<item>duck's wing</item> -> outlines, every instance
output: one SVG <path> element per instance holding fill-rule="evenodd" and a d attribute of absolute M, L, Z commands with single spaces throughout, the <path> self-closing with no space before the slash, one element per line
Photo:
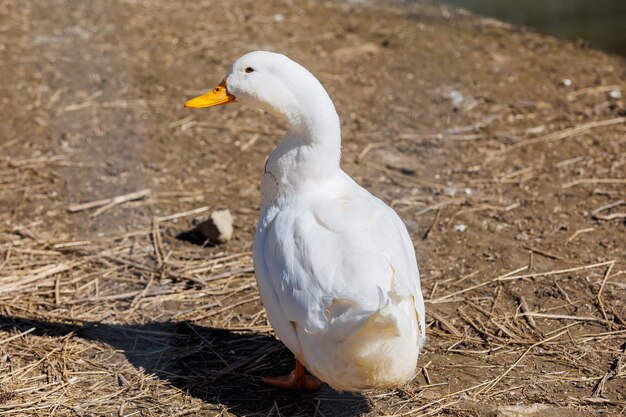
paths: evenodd
<path fill-rule="evenodd" d="M 397 279 L 397 290 L 403 294 L 409 294 L 414 297 L 415 307 L 420 325 L 420 333 L 423 341 L 425 337 L 425 311 L 424 300 L 421 288 L 419 271 L 414 247 L 407 229 L 404 223 L 395 211 L 389 207 L 385 205 L 388 212 L 385 228 L 389 227 L 389 231 L 400 237 L 401 241 L 396 242 L 396 246 L 394 249 L 396 264 L 398 268 Z"/>
<path fill-rule="evenodd" d="M 358 263 L 365 259 L 364 268 L 352 265 L 355 270 L 359 270 L 362 284 L 382 289 L 385 300 L 395 295 L 401 297 L 412 296 L 421 328 L 420 332 L 423 339 L 425 328 L 425 312 L 424 301 L 421 289 L 419 271 L 414 247 L 404 222 L 393 209 L 354 182 L 349 176 L 345 175 L 350 191 L 345 194 L 352 197 L 345 198 L 341 211 L 320 204 L 316 210 L 320 219 L 330 227 L 341 230 L 347 245 L 357 249 L 362 255 L 354 258 Z M 393 272 L 389 275 L 379 269 L 386 264 Z M 373 264 L 379 267 L 369 267 Z"/>

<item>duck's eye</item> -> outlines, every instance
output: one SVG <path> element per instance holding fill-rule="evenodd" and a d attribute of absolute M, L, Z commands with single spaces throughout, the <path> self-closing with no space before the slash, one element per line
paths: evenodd
<path fill-rule="evenodd" d="M 255 70 L 251 67 L 247 67 L 245 70 L 245 73 L 250 73 L 254 71 Z"/>

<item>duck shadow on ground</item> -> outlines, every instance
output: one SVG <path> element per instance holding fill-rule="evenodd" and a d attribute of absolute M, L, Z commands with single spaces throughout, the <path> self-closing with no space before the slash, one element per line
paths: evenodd
<path fill-rule="evenodd" d="M 212 247 L 216 245 L 212 243 L 205 237 L 194 226 L 194 228 L 181 232 L 176 235 L 176 239 L 199 246 L 204 247 Z"/>
<path fill-rule="evenodd" d="M 71 332 L 84 339 L 105 343 L 123 352 L 128 361 L 135 367 L 140 367 L 195 397 L 213 404 L 222 404 L 237 416 L 271 415 L 308 416 L 358 416 L 370 410 L 368 402 L 362 395 L 337 392 L 325 386 L 313 393 L 300 393 L 275 389 L 262 384 L 258 377 L 288 373 L 293 368 L 293 356 L 280 342 L 263 334 L 252 332 L 236 332 L 223 329 L 203 327 L 187 322 L 175 322 L 121 325 L 88 322 L 79 325 L 47 322 L 18 317 L 0 316 L 0 329 L 23 331 L 36 327 L 32 334 L 42 336 L 61 337 Z"/>

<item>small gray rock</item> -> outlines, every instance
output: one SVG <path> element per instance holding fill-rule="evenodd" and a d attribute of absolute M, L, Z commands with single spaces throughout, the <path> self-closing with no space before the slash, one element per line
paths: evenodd
<path fill-rule="evenodd" d="M 454 231 L 461 233 L 465 232 L 467 229 L 467 225 L 463 224 L 456 224 L 454 227 Z"/>
<path fill-rule="evenodd" d="M 213 211 L 208 219 L 200 223 L 196 226 L 196 230 L 211 242 L 216 243 L 224 243 L 228 241 L 232 238 L 233 230 L 233 217 L 228 209 L 221 209 Z"/>

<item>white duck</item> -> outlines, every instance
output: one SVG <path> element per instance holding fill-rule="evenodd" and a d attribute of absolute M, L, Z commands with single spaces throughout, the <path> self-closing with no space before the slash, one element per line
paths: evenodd
<path fill-rule="evenodd" d="M 394 210 L 353 181 L 340 167 L 340 122 L 333 103 L 319 81 L 305 68 L 281 54 L 258 51 L 245 54 L 234 63 L 227 76 L 215 89 L 186 103 L 186 107 L 197 108 L 224 104 L 235 101 L 287 118 L 289 131 L 267 159 L 261 184 L 261 212 L 253 246 L 253 256 L 258 287 L 270 322 L 278 336 L 296 357 L 296 370 L 287 376 L 263 379 L 267 383 L 286 388 L 313 388 L 320 384 L 317 379 L 305 374 L 305 369 L 337 390 L 356 391 L 394 387 L 411 380 L 415 374 L 418 356 L 425 339 L 425 310 L 414 249 L 405 226 Z"/>

